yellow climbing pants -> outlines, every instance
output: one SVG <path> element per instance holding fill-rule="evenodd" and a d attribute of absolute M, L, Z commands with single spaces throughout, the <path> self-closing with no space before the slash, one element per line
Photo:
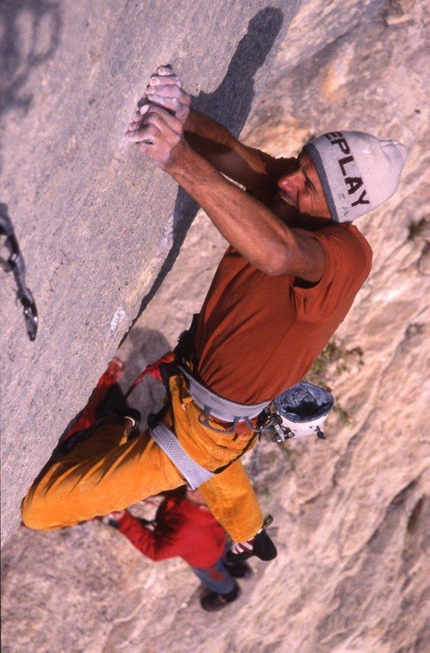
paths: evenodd
<path fill-rule="evenodd" d="M 22 516 L 24 524 L 32 529 L 47 530 L 69 526 L 125 508 L 147 497 L 181 486 L 186 482 L 175 466 L 149 435 L 147 430 L 128 443 L 123 425 L 111 422 L 105 422 L 96 428 L 91 437 L 58 461 L 46 466 L 32 484 L 22 503 Z M 263 517 L 254 491 L 239 458 L 248 446 L 253 433 L 248 429 L 242 434 L 217 433 L 197 422 L 200 411 L 188 394 L 186 381 L 179 375 L 170 378 L 172 404 L 162 422 L 174 431 L 186 452 L 200 465 L 213 472 L 231 463 L 228 467 L 203 484 L 199 488 L 211 512 L 235 541 L 245 541 L 254 535 L 262 526 Z M 221 428 L 219 423 L 213 423 L 217 430 Z"/>

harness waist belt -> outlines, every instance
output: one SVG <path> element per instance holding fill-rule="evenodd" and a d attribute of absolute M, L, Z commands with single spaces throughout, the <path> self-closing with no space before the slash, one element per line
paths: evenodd
<path fill-rule="evenodd" d="M 214 476 L 214 473 L 204 468 L 194 461 L 187 453 L 179 442 L 176 436 L 168 427 L 160 423 L 149 429 L 149 433 L 154 440 L 175 465 L 187 481 L 190 489 L 194 490 Z"/>
<path fill-rule="evenodd" d="M 228 422 L 235 422 L 244 421 L 249 424 L 249 420 L 259 415 L 270 403 L 270 401 L 263 402 L 258 404 L 250 405 L 236 403 L 218 395 L 199 382 L 182 366 L 178 366 L 182 374 L 186 377 L 189 382 L 189 393 L 197 405 L 208 414 L 215 418 Z"/>

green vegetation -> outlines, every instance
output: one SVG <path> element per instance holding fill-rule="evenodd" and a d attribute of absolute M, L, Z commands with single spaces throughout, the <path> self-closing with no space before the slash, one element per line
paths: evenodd
<path fill-rule="evenodd" d="M 328 344 L 320 355 L 315 361 L 311 369 L 304 379 L 310 382 L 330 389 L 335 378 L 346 372 L 350 372 L 351 366 L 361 367 L 364 363 L 363 358 L 363 351 L 360 347 L 356 347 L 349 349 L 345 347 L 341 341 L 333 339 Z M 352 418 L 349 414 L 336 400 L 333 410 L 339 417 L 343 424 L 347 424 L 352 422 Z"/>
<path fill-rule="evenodd" d="M 363 359 L 363 350 L 359 347 L 355 347 L 351 349 L 345 348 L 341 342 L 334 339 L 327 344 L 323 351 L 315 361 L 310 371 L 306 376 L 306 380 L 310 382 L 328 387 L 327 381 L 331 378 L 339 376 L 343 373 L 349 371 L 352 363 L 360 367 L 364 364 Z"/>

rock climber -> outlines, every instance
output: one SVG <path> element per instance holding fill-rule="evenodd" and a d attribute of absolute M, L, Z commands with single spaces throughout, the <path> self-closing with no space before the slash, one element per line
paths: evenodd
<path fill-rule="evenodd" d="M 301 380 L 343 320 L 371 269 L 371 247 L 352 221 L 376 208 L 395 193 L 408 149 L 395 140 L 381 140 L 364 132 L 336 130 L 319 136 L 305 145 L 296 158 L 275 158 L 240 142 L 225 127 L 190 107 L 192 101 L 170 66 L 161 66 L 152 77 L 125 136 L 139 149 L 144 167 L 150 160 L 180 185 L 204 210 L 230 245 L 220 263 L 197 320 L 195 333 L 186 355 L 167 377 L 170 399 L 157 424 L 128 440 L 128 436 L 138 420 L 135 415 L 116 416 L 99 424 L 90 437 L 40 474 L 22 502 L 23 522 L 35 529 L 59 528 L 124 508 L 143 498 L 187 483 L 200 491 L 210 510 L 235 542 L 229 552 L 229 560 L 244 560 L 253 555 L 269 561 L 277 551 L 266 530 L 260 506 L 240 459 L 258 441 L 259 415 L 275 397 Z"/>

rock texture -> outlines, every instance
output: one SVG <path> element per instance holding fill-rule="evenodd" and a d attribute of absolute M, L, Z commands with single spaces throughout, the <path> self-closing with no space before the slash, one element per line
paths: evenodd
<path fill-rule="evenodd" d="M 211 615 L 199 610 L 199 586 L 184 563 L 175 560 L 155 566 L 146 560 L 115 532 L 97 521 L 55 533 L 33 533 L 21 528 L 4 546 L 3 649 L 9 653 L 53 651 L 182 653 L 191 649 L 197 653 L 426 653 L 430 639 L 428 615 L 430 516 L 429 486 L 430 448 L 427 431 L 429 390 L 430 190 L 428 182 L 429 99 L 423 73 L 429 66 L 428 19 L 424 2 L 405 1 L 321 2 L 303 3 L 271 68 L 270 80 L 256 103 L 243 133 L 248 142 L 278 154 L 294 154 L 309 135 L 341 127 L 368 130 L 384 138 L 398 138 L 411 148 L 399 192 L 383 207 L 362 220 L 360 226 L 374 248 L 374 270 L 336 336 L 340 349 L 362 348 L 364 365 L 350 358 L 345 371 L 338 370 L 342 357 L 323 370 L 341 407 L 352 417 L 348 420 L 339 412 L 329 419 L 326 442 L 303 440 L 280 446 L 262 441 L 247 462 L 264 509 L 275 516 L 273 531 L 280 556 L 268 565 L 254 561 L 255 577 L 242 585 L 243 596 L 222 613 Z M 142 368 L 171 345 L 200 304 L 224 245 L 203 214 L 198 214 L 173 269 L 119 351 L 127 364 L 125 388 Z M 148 410 L 161 400 L 159 387 L 138 388 L 133 401 Z M 65 383 L 52 384 L 56 391 L 71 392 Z M 77 407 L 67 396 L 65 405 L 70 413 Z M 97 376 L 108 359 L 97 362 Z"/>

